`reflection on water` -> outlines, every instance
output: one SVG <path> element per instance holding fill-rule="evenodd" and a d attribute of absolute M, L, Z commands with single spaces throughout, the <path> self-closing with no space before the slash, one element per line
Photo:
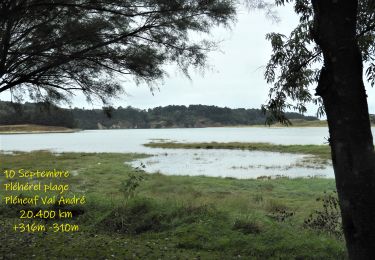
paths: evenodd
<path fill-rule="evenodd" d="M 94 130 L 71 133 L 32 134 L 0 135 L 0 150 L 5 151 L 16 151 L 49 150 L 57 152 L 131 152 L 152 154 L 156 156 L 140 160 L 146 164 L 146 171 L 151 172 L 159 171 L 166 174 L 200 175 L 245 178 L 253 178 L 265 175 L 286 175 L 292 177 L 297 177 L 323 175 L 327 177 L 333 177 L 333 171 L 331 165 L 322 165 L 315 162 L 306 163 L 308 156 L 265 152 L 255 152 L 231 150 L 177 150 L 148 148 L 141 145 L 150 141 L 171 140 L 182 142 L 266 142 L 280 144 L 323 144 L 328 136 L 328 128 L 268 128 L 264 127 L 232 128 L 220 128 L 170 129 L 134 129 L 112 130 Z M 141 161 L 133 162 L 135 165 Z"/>
<path fill-rule="evenodd" d="M 138 152 L 153 153 L 157 150 L 144 147 L 141 145 L 153 140 L 162 139 L 174 140 L 181 142 L 209 142 L 213 141 L 220 142 L 266 142 L 278 144 L 321 144 L 325 143 L 328 136 L 328 129 L 323 127 L 299 128 L 269 128 L 265 127 L 231 128 L 223 128 L 156 129 L 132 129 L 110 130 L 91 130 L 72 133 L 29 134 L 0 135 L 0 142 L 1 150 L 14 150 L 27 151 L 45 149 L 53 150 L 59 152 L 64 151 L 87 152 Z"/>

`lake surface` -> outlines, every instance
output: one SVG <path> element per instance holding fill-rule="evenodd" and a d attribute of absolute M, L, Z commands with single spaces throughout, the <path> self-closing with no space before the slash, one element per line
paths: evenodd
<path fill-rule="evenodd" d="M 159 172 L 166 174 L 191 175 L 200 175 L 243 178 L 255 178 L 261 176 L 274 176 L 283 175 L 293 177 L 320 176 L 333 177 L 332 165 L 320 165 L 305 163 L 310 159 L 307 155 L 284 154 L 269 152 L 242 151 L 238 150 L 203 150 L 193 149 L 189 150 L 148 148 L 143 146 L 144 143 L 162 140 L 166 141 L 191 142 L 209 142 L 213 141 L 220 142 L 266 142 L 278 144 L 325 144 L 328 137 L 328 129 L 324 127 L 284 128 L 250 127 L 234 128 L 225 127 L 219 128 L 159 129 L 132 129 L 110 130 L 91 130 L 72 133 L 26 134 L 0 135 L 0 151 L 17 151 L 50 150 L 54 152 L 131 152 L 151 154 L 155 156 L 132 162 L 132 165 L 137 166 L 142 163 L 146 166 L 145 171 L 152 173 Z"/>

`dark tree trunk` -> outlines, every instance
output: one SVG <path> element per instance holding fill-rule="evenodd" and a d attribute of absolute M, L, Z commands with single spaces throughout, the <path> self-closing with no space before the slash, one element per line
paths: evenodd
<path fill-rule="evenodd" d="M 324 57 L 324 63 L 316 92 L 323 99 L 328 121 L 333 164 L 342 217 L 344 232 L 350 259 L 375 259 L 375 159 L 373 141 L 368 112 L 367 97 L 362 78 L 363 71 L 361 54 L 356 39 L 356 20 L 358 4 L 358 0 L 312 0 L 314 11 L 314 27 L 312 31 L 315 40 L 322 50 Z"/>

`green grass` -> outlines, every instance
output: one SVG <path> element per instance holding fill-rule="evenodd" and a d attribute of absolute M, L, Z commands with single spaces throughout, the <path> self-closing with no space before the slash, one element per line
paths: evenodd
<path fill-rule="evenodd" d="M 345 243 L 341 239 L 324 232 L 304 228 L 304 221 L 313 212 L 322 207 L 321 202 L 316 200 L 325 191 L 335 191 L 334 180 L 317 178 L 307 179 L 242 180 L 227 178 L 176 176 L 167 176 L 160 174 L 148 175 L 123 163 L 144 156 L 135 154 L 96 153 L 64 153 L 57 155 L 43 151 L 29 153 L 17 153 L 13 155 L 0 154 L 1 170 L 22 168 L 31 170 L 62 169 L 71 171 L 76 175 L 66 180 L 75 194 L 86 194 L 88 203 L 80 207 L 80 215 L 69 222 L 80 225 L 81 231 L 77 233 L 38 233 L 22 234 L 11 231 L 11 224 L 20 221 L 17 217 L 17 209 L 0 204 L 1 223 L 0 252 L 5 258 L 28 259 L 33 255 L 40 259 L 68 258 L 89 259 L 274 259 L 346 259 Z M 122 191 L 122 183 L 132 175 L 142 176 L 145 178 L 137 189 L 135 197 L 127 199 Z M 282 220 L 278 216 L 284 212 L 293 212 L 293 215 Z M 1 175 L 0 180 L 2 184 L 7 180 Z M 2 188 L 0 196 L 5 196 Z"/>
<path fill-rule="evenodd" d="M 238 149 L 254 151 L 264 151 L 285 153 L 289 153 L 308 154 L 313 155 L 325 160 L 329 160 L 331 157 L 330 153 L 330 149 L 328 145 L 280 145 L 268 143 L 254 143 L 232 142 L 225 143 L 213 142 L 191 143 L 164 142 L 152 142 L 150 143 L 144 144 L 144 146 L 154 148 L 160 148 L 183 149 Z"/>

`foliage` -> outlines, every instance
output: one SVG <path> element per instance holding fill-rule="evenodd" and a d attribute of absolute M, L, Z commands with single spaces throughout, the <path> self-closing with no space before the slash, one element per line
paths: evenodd
<path fill-rule="evenodd" d="M 324 193 L 326 194 L 322 197 L 317 198 L 317 201 L 321 201 L 323 205 L 323 210 L 317 210 L 308 217 L 304 222 L 305 227 L 328 233 L 335 236 L 341 238 L 343 237 L 343 233 L 341 221 L 341 214 L 339 206 L 339 202 L 336 193 Z"/>
<path fill-rule="evenodd" d="M 145 179 L 145 177 L 141 172 L 137 171 L 138 172 L 130 172 L 127 179 L 121 183 L 121 186 L 120 191 L 125 195 L 123 196 L 127 199 L 129 199 L 135 196 L 136 194 L 137 189 L 140 185 Z M 144 168 L 144 166 L 142 163 L 141 167 Z"/>
<path fill-rule="evenodd" d="M 233 230 L 237 230 L 243 233 L 244 234 L 258 234 L 262 231 L 262 227 L 257 222 L 250 220 L 248 220 L 236 219 L 233 225 Z"/>
<path fill-rule="evenodd" d="M 70 128 L 76 127 L 76 123 L 72 111 L 65 109 L 60 108 L 52 104 L 43 102 L 37 103 L 30 103 L 20 104 L 8 102 L 0 102 L 0 125 L 10 125 L 29 124 L 33 124 L 51 126 L 62 126 Z"/>
<path fill-rule="evenodd" d="M 269 122 L 278 121 L 287 123 L 288 121 L 283 112 L 287 109 L 293 109 L 302 113 L 306 112 L 306 104 L 311 103 L 317 104 L 320 106 L 317 112 L 318 116 L 324 114 L 324 110 L 320 98 L 314 96 L 314 89 L 319 77 L 320 67 L 323 57 L 320 49 L 313 39 L 312 31 L 313 21 L 313 11 L 311 1 L 307 0 L 276 0 L 276 4 L 283 5 L 286 3 L 293 2 L 295 11 L 299 18 L 299 24 L 292 31 L 289 36 L 278 33 L 269 33 L 266 37 L 271 43 L 273 53 L 268 63 L 264 74 L 266 81 L 272 85 L 269 92 L 269 100 L 267 104 L 263 105 L 263 109 L 270 112 Z M 361 50 L 365 68 L 367 79 L 372 86 L 375 84 L 375 5 L 373 0 L 359 1 L 357 35 L 357 40 Z"/>
<path fill-rule="evenodd" d="M 137 200 L 132 202 L 126 206 L 121 206 L 115 209 L 98 224 L 98 227 L 102 229 L 107 232 L 114 232 L 124 234 L 139 234 L 150 231 L 159 231 L 161 228 L 161 224 L 163 217 L 160 213 L 153 209 L 154 205 L 150 202 L 146 200 Z"/>
<path fill-rule="evenodd" d="M 128 204 L 119 206 L 111 211 L 97 226 L 105 232 L 114 232 L 124 234 L 131 234 L 135 235 L 150 232 L 159 232 L 169 230 L 182 225 L 189 225 L 200 222 L 204 219 L 214 217 L 219 220 L 223 214 L 216 209 L 205 205 L 196 207 L 196 206 L 173 206 L 169 208 L 164 205 L 159 204 L 158 200 L 139 197 L 131 199 Z"/>
<path fill-rule="evenodd" d="M 6 0 L 0 6 L 0 92 L 10 90 L 13 97 L 19 100 L 27 93 L 34 100 L 51 102 L 63 100 L 67 102 L 75 90 L 82 91 L 90 101 L 93 96 L 105 102 L 109 98 L 114 97 L 123 90 L 123 82 L 131 78 L 138 82 L 147 82 L 152 90 L 151 83 L 167 75 L 162 65 L 172 63 L 178 64 L 182 71 L 187 75 L 189 67 L 202 67 L 205 63 L 207 51 L 215 49 L 215 42 L 204 40 L 197 42 L 190 36 L 195 33 L 208 33 L 211 28 L 218 25 L 229 26 L 235 15 L 235 2 L 230 0 L 187 1 L 183 0 L 110 0 L 101 1 L 85 0 L 62 0 L 58 1 L 24 0 L 20 1 Z"/>
<path fill-rule="evenodd" d="M 283 222 L 285 221 L 294 215 L 294 212 L 290 211 L 289 211 L 286 209 L 274 209 L 276 210 L 267 215 L 269 216 L 269 217 L 276 220 L 276 221 Z"/>
<path fill-rule="evenodd" d="M 268 213 L 267 216 L 279 222 L 283 222 L 290 218 L 294 216 L 295 212 L 288 208 L 286 205 L 279 201 L 276 201 L 272 199 L 273 200 L 268 201 L 267 208 Z"/>
<path fill-rule="evenodd" d="M 193 127 L 216 126 L 245 125 L 264 124 L 266 118 L 259 109 L 237 109 L 223 108 L 215 106 L 198 105 L 182 106 L 172 105 L 164 107 L 157 107 L 147 110 L 143 110 L 131 107 L 118 107 L 117 109 L 110 107 L 105 107 L 102 109 L 96 109 L 88 110 L 76 108 L 72 109 L 61 109 L 53 105 L 43 106 L 43 103 L 25 103 L 24 105 L 7 102 L 0 102 L 0 124 L 27 124 L 59 125 L 84 129 L 97 129 L 99 124 L 105 128 L 154 128 L 177 127 Z M 296 113 L 287 113 L 289 119 L 315 120 L 318 118 L 306 116 Z"/>

